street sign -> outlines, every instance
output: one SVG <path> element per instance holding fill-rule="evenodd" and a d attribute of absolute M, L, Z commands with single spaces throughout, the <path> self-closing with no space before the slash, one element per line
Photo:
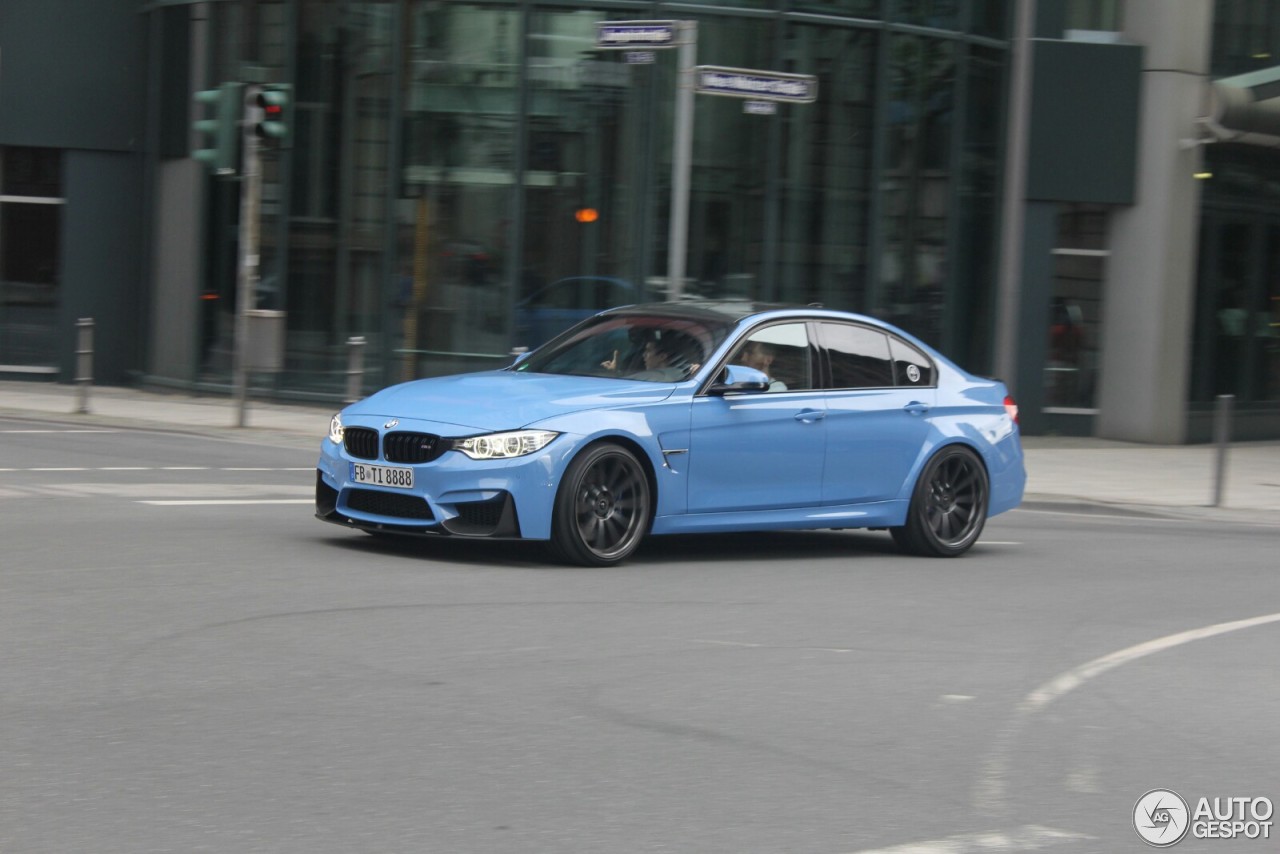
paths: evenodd
<path fill-rule="evenodd" d="M 680 299 L 687 257 L 688 217 L 694 109 L 694 92 L 688 81 L 696 62 L 698 24 L 692 20 L 655 20 L 651 21 L 597 21 L 596 49 L 623 49 L 626 64 L 652 64 L 658 49 L 678 48 L 676 62 L 672 152 L 671 204 L 669 221 L 668 260 L 669 299 Z"/>
<path fill-rule="evenodd" d="M 603 49 L 627 49 L 641 47 L 649 49 L 676 47 L 676 22 L 672 20 L 657 20 L 655 21 L 605 21 L 597 22 L 597 34 L 596 47 Z"/>
<path fill-rule="evenodd" d="M 817 99 L 818 80 L 814 75 L 785 73 L 772 71 L 714 66 L 698 66 L 694 69 L 695 89 L 699 94 L 707 94 L 746 98 L 751 100 L 799 103 L 810 103 Z"/>

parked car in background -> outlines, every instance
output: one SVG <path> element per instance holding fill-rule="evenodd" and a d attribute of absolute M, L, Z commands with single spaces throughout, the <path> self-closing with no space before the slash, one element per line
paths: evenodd
<path fill-rule="evenodd" d="M 503 370 L 413 381 L 383 390 L 337 413 L 319 454 L 315 513 L 320 519 L 373 533 L 514 538 L 549 542 L 559 559 L 586 565 L 613 565 L 629 556 L 647 535 L 780 529 L 884 528 L 907 553 L 950 558 L 965 553 L 978 539 L 988 517 L 1019 505 L 1026 481 L 1015 405 L 1002 383 L 970 374 L 901 330 L 866 316 L 816 308 L 763 306 L 750 303 L 685 301 L 612 309 L 589 318 Z"/>
<path fill-rule="evenodd" d="M 605 309 L 631 304 L 640 299 L 639 290 L 629 282 L 619 278 L 599 276 L 575 276 L 561 279 L 533 291 L 518 302 L 515 308 L 513 342 L 515 346 L 534 349 L 575 324 Z"/>

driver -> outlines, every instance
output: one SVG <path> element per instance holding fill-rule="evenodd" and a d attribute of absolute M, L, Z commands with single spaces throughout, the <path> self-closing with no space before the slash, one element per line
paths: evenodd
<path fill-rule="evenodd" d="M 646 336 L 639 352 L 642 367 L 626 376 L 633 379 L 660 381 L 680 381 L 693 374 L 701 365 L 693 359 L 697 358 L 697 344 L 683 334 L 669 332 L 665 337 L 660 329 L 655 335 Z M 613 357 L 601 363 L 602 368 L 614 372 L 619 371 L 619 353 L 615 349 Z"/>

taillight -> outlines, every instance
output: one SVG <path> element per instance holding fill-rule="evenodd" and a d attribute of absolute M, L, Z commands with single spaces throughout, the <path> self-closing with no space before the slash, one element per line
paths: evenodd
<path fill-rule="evenodd" d="M 1018 406 L 1012 396 L 1006 395 L 1003 402 L 1004 407 L 1007 413 L 1015 424 L 1019 423 Z"/>

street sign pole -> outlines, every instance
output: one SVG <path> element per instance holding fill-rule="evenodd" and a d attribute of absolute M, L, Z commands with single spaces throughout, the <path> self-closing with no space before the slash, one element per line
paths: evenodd
<path fill-rule="evenodd" d="M 252 85 L 245 88 L 242 133 L 243 148 L 237 298 L 233 363 L 234 394 L 237 406 L 237 427 L 247 427 L 249 319 L 257 288 L 259 269 L 258 228 L 261 188 L 261 169 L 259 144 L 256 127 L 261 109 L 255 104 L 259 86 Z"/>
<path fill-rule="evenodd" d="M 602 21 L 597 23 L 597 49 L 625 49 L 642 48 L 645 52 L 657 49 L 677 48 L 677 61 L 672 156 L 671 201 L 669 222 L 667 296 L 671 300 L 681 299 L 685 275 L 694 109 L 694 68 L 696 63 L 697 21 L 671 20 L 646 20 L 642 21 Z"/>
<path fill-rule="evenodd" d="M 672 188 L 668 253 L 668 299 L 678 300 L 682 297 L 686 266 L 691 161 L 694 111 L 694 70 L 696 63 L 697 21 L 677 21 L 678 61 L 672 157 Z"/>

